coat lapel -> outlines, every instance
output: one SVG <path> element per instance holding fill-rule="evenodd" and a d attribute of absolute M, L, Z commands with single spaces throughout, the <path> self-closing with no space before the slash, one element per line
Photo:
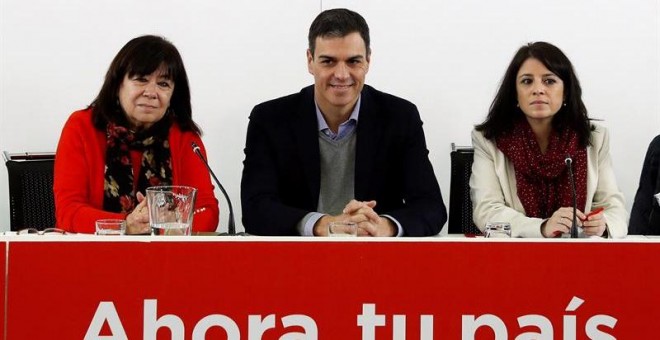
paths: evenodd
<path fill-rule="evenodd" d="M 357 138 L 355 166 L 355 199 L 362 200 L 368 199 L 371 174 L 376 164 L 376 159 L 378 152 L 378 146 L 380 143 L 382 135 L 382 131 L 379 127 L 376 104 L 371 97 L 372 90 L 369 86 L 365 85 L 361 94 L 361 100 L 357 131 Z"/>
<path fill-rule="evenodd" d="M 318 123 L 316 118 L 313 85 L 302 89 L 300 103 L 293 117 L 291 124 L 293 130 L 292 132 L 295 137 L 295 147 L 300 157 L 302 167 L 305 174 L 305 178 L 312 198 L 316 199 L 315 204 L 318 199 L 320 188 L 320 160 L 318 134 Z"/>

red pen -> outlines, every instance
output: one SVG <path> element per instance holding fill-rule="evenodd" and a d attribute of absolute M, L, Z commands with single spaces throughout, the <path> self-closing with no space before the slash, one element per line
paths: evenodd
<path fill-rule="evenodd" d="M 589 217 L 590 217 L 597 214 L 601 212 L 605 209 L 604 207 L 600 207 L 588 213 L 582 221 L 585 221 L 589 219 Z"/>
<path fill-rule="evenodd" d="M 586 215 L 584 219 L 582 219 L 580 220 L 584 222 L 584 221 L 588 220 L 588 218 L 601 212 L 605 209 L 604 207 L 600 207 L 598 208 L 593 210 Z M 562 232 L 556 231 L 553 233 L 553 237 L 558 237 L 561 233 Z"/>

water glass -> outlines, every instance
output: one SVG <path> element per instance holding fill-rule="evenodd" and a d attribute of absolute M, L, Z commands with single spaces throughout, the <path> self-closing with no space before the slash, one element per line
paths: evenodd
<path fill-rule="evenodd" d="M 124 235 L 126 230 L 126 221 L 121 219 L 100 219 L 95 222 L 96 228 L 96 235 Z"/>
<path fill-rule="evenodd" d="M 184 186 L 156 186 L 146 188 L 146 195 L 149 214 L 149 221 L 153 235 L 191 235 L 191 230 L 192 226 L 197 189 L 192 187 Z"/>
<path fill-rule="evenodd" d="M 339 222 L 330 222 L 328 226 L 328 237 L 357 237 L 357 225 L 355 222 L 345 221 L 341 221 Z"/>
<path fill-rule="evenodd" d="M 655 194 L 654 196 L 656 199 L 659 205 L 660 205 L 660 193 Z"/>
<path fill-rule="evenodd" d="M 484 234 L 486 238 L 511 238 L 511 227 L 510 223 L 506 222 L 488 222 L 485 229 Z"/>

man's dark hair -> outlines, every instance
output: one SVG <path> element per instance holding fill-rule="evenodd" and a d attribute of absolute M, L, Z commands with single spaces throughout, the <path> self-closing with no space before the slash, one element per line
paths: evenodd
<path fill-rule="evenodd" d="M 320 13 L 311 24 L 308 36 L 309 49 L 313 57 L 315 50 L 316 37 L 344 37 L 354 32 L 358 32 L 364 41 L 366 48 L 366 55 L 369 56 L 371 52 L 370 45 L 369 28 L 364 18 L 359 14 L 353 11 L 346 9 L 341 8 L 326 10 Z"/>

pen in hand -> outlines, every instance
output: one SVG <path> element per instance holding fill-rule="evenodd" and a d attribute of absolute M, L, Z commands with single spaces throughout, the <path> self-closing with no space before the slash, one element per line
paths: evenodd
<path fill-rule="evenodd" d="M 582 222 L 587 221 L 590 217 L 595 215 L 605 210 L 605 208 L 604 207 L 600 207 L 590 211 L 587 215 L 586 213 L 585 218 L 581 219 Z M 553 234 L 553 237 L 557 237 L 562 234 L 560 233 L 562 232 L 557 231 L 556 230 Z"/>
<path fill-rule="evenodd" d="M 604 207 L 600 207 L 598 208 L 593 210 L 587 214 L 586 215 L 584 219 L 581 220 L 583 221 L 587 221 L 590 217 L 599 213 L 603 211 L 604 211 Z"/>

